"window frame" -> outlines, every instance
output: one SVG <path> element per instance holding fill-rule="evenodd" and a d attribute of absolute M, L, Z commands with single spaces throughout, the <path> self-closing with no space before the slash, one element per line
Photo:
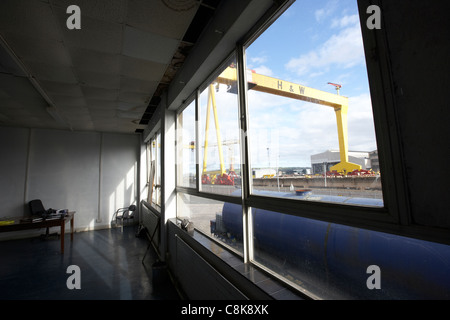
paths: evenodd
<path fill-rule="evenodd" d="M 252 208 L 264 209 L 290 215 L 394 234 L 419 239 L 449 244 L 450 238 L 448 230 L 416 225 L 412 220 L 404 162 L 395 105 L 394 87 L 389 60 L 389 49 L 386 39 L 386 31 L 383 27 L 379 30 L 368 30 L 365 26 L 367 15 L 365 10 L 374 1 L 366 0 L 357 0 L 370 91 L 379 162 L 382 173 L 381 182 L 384 203 L 384 207 L 374 207 L 278 198 L 252 194 L 252 184 L 250 162 L 250 140 L 247 135 L 248 121 L 246 74 L 246 48 L 264 32 L 294 1 L 289 1 L 267 13 L 237 45 L 232 51 L 191 95 L 176 112 L 177 116 L 195 99 L 196 103 L 196 146 L 200 146 L 199 135 L 199 95 L 218 74 L 232 55 L 235 55 L 238 72 L 237 78 L 241 158 L 242 191 L 240 198 L 201 191 L 200 149 L 196 148 L 196 188 L 176 186 L 176 191 L 199 197 L 242 205 L 244 245 L 243 262 L 253 264 L 279 277 L 253 259 L 252 230 Z M 211 237 L 213 241 L 219 242 Z"/>
<path fill-rule="evenodd" d="M 372 108 L 379 160 L 379 164 L 382 172 L 381 181 L 384 203 L 384 207 L 369 207 L 320 202 L 311 202 L 303 200 L 297 200 L 270 198 L 249 193 L 243 201 L 246 206 L 251 206 L 303 217 L 336 223 L 430 241 L 450 244 L 450 235 L 447 229 L 414 224 L 412 217 L 409 198 L 407 179 L 404 164 L 398 117 L 396 110 L 394 83 L 392 77 L 392 69 L 390 65 L 389 48 L 387 41 L 387 31 L 381 18 L 381 29 L 368 30 L 365 23 L 370 15 L 366 13 L 366 9 L 371 5 L 375 4 L 382 8 L 381 1 L 377 0 L 358 0 L 357 3 L 370 91 L 372 104 Z M 294 1 L 286 1 L 282 6 L 272 9 L 237 45 L 237 50 L 242 46 L 245 50 L 254 41 L 274 22 L 285 12 Z M 246 62 L 238 60 L 238 66 Z M 244 71 L 241 78 L 246 76 Z M 240 103 L 246 103 L 245 99 Z"/>
<path fill-rule="evenodd" d="M 161 146 L 158 153 L 158 136 L 161 144 L 162 144 L 162 135 L 161 128 L 159 128 L 151 135 L 146 144 L 147 160 L 147 181 L 146 185 L 148 190 L 147 195 L 146 201 L 155 209 L 159 212 L 161 212 L 161 203 L 158 204 L 158 197 L 162 201 L 161 197 L 162 193 L 162 185 L 157 183 L 159 177 L 162 184 L 162 169 L 161 167 L 162 161 L 162 157 Z M 150 190 L 152 187 L 150 180 L 151 170 L 151 161 L 155 160 L 154 185 L 153 184 L 154 190 Z M 155 151 L 155 155 L 153 154 L 152 149 L 152 145 L 154 143 L 156 144 Z M 153 197 L 154 196 L 157 201 L 153 201 Z M 152 159 L 154 155 L 155 159 Z M 159 166 L 159 172 L 157 171 Z M 150 198 L 150 194 L 153 196 Z"/>
<path fill-rule="evenodd" d="M 209 85 L 217 76 L 226 65 L 227 61 L 229 61 L 235 53 L 235 48 L 211 74 L 183 103 L 176 111 L 176 118 L 178 119 L 179 114 L 183 112 L 194 100 L 195 102 L 195 123 L 196 121 L 195 129 L 196 133 L 195 138 L 195 142 L 196 146 L 200 146 L 200 125 L 199 121 L 200 109 L 200 95 L 202 91 L 206 89 Z M 201 174 L 200 162 L 201 154 L 200 148 L 196 147 L 195 149 L 196 155 L 196 186 L 195 188 L 178 185 L 178 176 L 179 172 L 177 169 L 177 182 L 176 191 L 195 196 L 202 197 L 217 201 L 230 202 L 236 204 L 241 204 L 241 199 L 238 197 L 216 194 L 202 191 L 200 182 Z M 178 121 L 176 121 L 176 127 L 177 133 L 180 128 L 178 128 Z M 179 164 L 179 159 L 177 159 L 175 163 Z M 178 147 L 178 140 L 177 145 Z"/>
<path fill-rule="evenodd" d="M 267 197 L 250 193 L 252 189 L 249 168 L 245 165 L 249 160 L 250 141 L 246 137 L 248 123 L 247 98 L 245 82 L 246 74 L 245 49 L 255 40 L 291 5 L 293 1 L 288 1 L 285 5 L 278 8 L 270 13 L 244 37 L 210 75 L 183 104 L 177 111 L 177 115 L 185 109 L 192 101 L 196 99 L 196 123 L 198 131 L 199 94 L 219 74 L 231 56 L 235 54 L 238 70 L 238 94 L 240 114 L 241 143 L 241 172 L 246 172 L 247 178 L 242 180 L 243 191 L 240 199 L 232 197 L 202 192 L 199 184 L 195 189 L 177 186 L 176 190 L 182 192 L 217 200 L 235 203 L 239 200 L 243 206 L 267 209 L 293 215 L 381 231 L 398 233 L 402 229 L 401 225 L 408 224 L 405 186 L 401 168 L 400 153 L 391 151 L 399 150 L 398 143 L 393 143 L 399 138 L 394 134 L 397 129 L 394 124 L 387 122 L 392 113 L 387 112 L 394 103 L 391 95 L 383 93 L 384 86 L 389 82 L 389 76 L 381 73 L 381 66 L 388 61 L 376 61 L 367 54 L 374 45 L 386 51 L 386 45 L 379 41 L 382 36 L 378 30 L 376 32 L 365 30 L 364 25 L 365 12 L 359 3 L 360 24 L 363 34 L 363 40 L 371 94 L 375 131 L 379 153 L 379 159 L 383 174 L 381 177 L 384 203 L 384 207 L 370 207 L 341 204 Z M 199 149 L 197 148 L 196 163 L 197 173 L 197 184 L 199 179 Z M 197 130 L 196 141 L 198 147 L 199 137 Z M 383 80 L 380 85 L 379 78 Z"/>
<path fill-rule="evenodd" d="M 407 187 L 402 166 L 401 148 L 396 121 L 388 121 L 396 118 L 393 106 L 394 102 L 390 73 L 381 70 L 389 70 L 388 49 L 385 39 L 385 29 L 377 30 L 368 30 L 365 26 L 366 14 L 365 9 L 370 5 L 368 0 L 358 0 L 358 8 L 363 41 L 364 51 L 372 103 L 372 108 L 379 160 L 382 170 L 381 181 L 384 203 L 384 207 L 371 207 L 347 205 L 335 203 L 330 203 L 267 197 L 251 193 L 251 184 L 246 185 L 250 189 L 243 192 L 246 196 L 243 200 L 246 206 L 270 210 L 298 216 L 353 226 L 357 227 L 409 236 L 425 236 L 426 232 L 417 232 L 420 230 L 405 229 L 404 225 L 412 225 L 408 214 Z M 247 34 L 237 46 L 237 50 L 244 50 L 242 57 L 243 61 L 238 61 L 238 66 L 245 64 L 245 50 L 283 14 L 294 1 L 289 1 L 273 11 Z M 247 97 L 241 97 L 241 104 L 247 104 Z M 245 70 L 241 75 L 241 80 L 245 75 Z"/>
<path fill-rule="evenodd" d="M 195 169 L 196 178 L 198 177 L 198 142 L 198 113 L 197 109 L 198 99 L 198 94 L 197 90 L 187 99 L 186 99 L 180 108 L 176 110 L 175 115 L 175 125 L 176 139 L 175 143 L 176 153 L 175 153 L 177 158 L 175 161 L 176 168 L 175 172 L 176 172 L 175 178 L 176 184 L 176 188 L 185 189 L 191 190 L 195 188 L 190 187 L 178 185 L 179 181 L 180 169 L 178 165 L 180 163 L 178 157 L 183 147 L 182 142 L 180 143 L 178 139 L 182 130 L 179 126 L 179 117 L 181 113 L 185 111 L 193 102 L 195 103 L 194 107 L 195 111 L 195 141 L 194 139 L 195 147 L 195 163 L 196 171 Z M 198 179 L 196 179 L 196 188 L 198 191 Z"/>
<path fill-rule="evenodd" d="M 179 114 L 183 112 L 194 100 L 195 102 L 195 129 L 196 133 L 195 138 L 195 146 L 201 146 L 200 135 L 200 124 L 199 120 L 200 116 L 200 96 L 203 91 L 207 89 L 210 84 L 217 78 L 227 65 L 227 62 L 234 57 L 237 59 L 237 51 L 235 47 L 226 57 L 201 84 L 183 103 L 175 112 L 176 118 L 178 119 Z M 208 198 L 208 199 L 226 202 L 230 202 L 236 204 L 241 204 L 241 199 L 238 197 L 229 196 L 201 191 L 201 170 L 200 165 L 201 153 L 200 148 L 196 147 L 195 149 L 196 155 L 196 186 L 195 188 L 178 185 L 178 179 L 179 169 L 176 170 L 176 179 L 177 183 L 176 187 L 176 191 L 185 193 L 196 196 Z M 178 120 L 177 120 L 175 129 L 178 133 Z M 180 159 L 176 159 L 177 167 Z M 176 143 L 178 149 L 178 140 Z M 237 82 L 239 84 L 239 78 Z M 239 91 L 238 96 L 239 98 Z M 239 107 L 239 100 L 238 105 Z M 241 157 L 242 159 L 242 152 Z"/>

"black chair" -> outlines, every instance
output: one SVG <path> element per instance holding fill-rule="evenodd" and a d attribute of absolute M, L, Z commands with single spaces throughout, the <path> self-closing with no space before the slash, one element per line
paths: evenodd
<path fill-rule="evenodd" d="M 116 225 L 117 227 L 118 221 L 122 221 L 121 225 L 121 229 L 123 232 L 124 221 L 126 220 L 128 224 L 128 222 L 129 220 L 134 219 L 134 211 L 136 210 L 136 206 L 135 205 L 131 205 L 128 207 L 126 207 L 118 209 L 115 213 L 115 217 Z"/>
<path fill-rule="evenodd" d="M 46 211 L 40 199 L 35 199 L 37 200 L 32 200 L 29 202 L 29 206 L 30 212 L 32 216 L 41 216 L 46 213 Z"/>
<path fill-rule="evenodd" d="M 47 210 L 44 207 L 41 200 L 39 199 L 34 199 L 36 200 L 31 200 L 29 203 L 29 207 L 31 215 L 34 216 L 38 216 L 44 218 L 45 218 L 47 214 Z M 50 234 L 49 231 L 49 227 L 46 228 L 46 233 L 42 235 L 41 234 L 41 239 L 48 239 L 51 237 L 56 237 L 60 238 L 58 233 L 54 233 Z"/>

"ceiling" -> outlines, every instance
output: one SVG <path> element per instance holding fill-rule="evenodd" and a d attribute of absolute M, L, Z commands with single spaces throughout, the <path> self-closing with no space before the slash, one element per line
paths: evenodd
<path fill-rule="evenodd" d="M 9 126 L 105 132 L 138 133 L 143 131 L 160 101 L 160 97 L 182 65 L 184 60 L 215 12 L 220 0 L 5 0 L 0 0 L 0 126 Z M 65 13 L 69 5 L 78 5 L 81 13 L 81 29 L 70 30 L 65 24 L 74 12 Z"/>

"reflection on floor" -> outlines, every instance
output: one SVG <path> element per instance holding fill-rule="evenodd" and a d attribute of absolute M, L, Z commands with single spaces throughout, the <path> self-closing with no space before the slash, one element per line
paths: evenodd
<path fill-rule="evenodd" d="M 56 299 L 61 300 L 77 299 L 82 300 L 179 300 L 179 295 L 170 280 L 161 268 L 151 268 L 157 260 L 157 255 L 151 247 L 142 263 L 149 241 L 145 238 L 139 238 L 135 236 L 136 226 L 124 227 L 123 234 L 120 228 L 75 233 L 73 243 L 70 242 L 70 235 L 65 235 L 65 254 L 60 254 L 60 243 L 59 239 L 51 240 L 42 240 L 38 238 L 31 238 L 0 242 L 0 299 L 29 300 L 43 299 L 48 300 Z M 74 271 L 67 273 L 67 268 L 73 264 L 80 268 L 79 277 L 80 289 L 69 289 L 67 283 L 75 284 L 77 280 Z"/>

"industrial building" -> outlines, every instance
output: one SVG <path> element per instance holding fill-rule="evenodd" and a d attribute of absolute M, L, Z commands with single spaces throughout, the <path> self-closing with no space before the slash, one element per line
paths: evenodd
<path fill-rule="evenodd" d="M 328 150 L 321 153 L 311 155 L 311 160 L 312 174 L 322 174 L 330 170 L 331 166 L 338 164 L 340 161 L 340 155 L 339 150 Z M 369 158 L 369 152 L 363 152 L 349 151 L 348 153 L 349 161 L 356 164 L 360 165 L 363 170 L 371 169 L 372 167 L 371 162 Z"/>
<path fill-rule="evenodd" d="M 412 1 L 174 0 L 1 0 L 0 5 L 0 191 L 0 299 L 5 300 L 249 300 L 390 299 L 450 299 L 450 222 L 447 194 L 450 135 L 448 97 L 450 43 L 446 30 L 450 30 L 446 1 Z M 278 175 L 266 177 L 275 183 L 269 191 L 253 186 L 252 168 L 308 167 L 310 160 L 313 174 L 341 167 L 347 173 L 367 168 L 382 172 L 377 177 L 343 176 L 303 185 L 308 177 L 291 177 L 283 183 Z M 363 153 L 353 153 L 364 141 L 363 132 L 369 127 L 377 144 Z M 334 32 L 312 51 L 301 46 L 316 39 L 324 32 Z M 193 311 L 183 302 L 165 313 L 184 314 Z M 32 211 L 31 200 L 41 200 L 45 210 Z M 366 196 L 375 183 L 382 186 L 375 197 Z M 355 66 L 367 74 L 364 81 L 352 73 Z M 290 18 L 302 24 L 298 29 L 284 25 Z M 333 77 L 316 79 L 334 67 Z M 319 193 L 336 185 L 334 193 Z M 224 304 L 220 312 L 234 312 Z M 357 190 L 358 194 L 340 192 L 345 189 Z M 315 138 L 325 132 L 333 137 Z M 345 45 L 333 47 L 339 38 Z M 352 16 L 344 6 L 352 6 Z"/>
<path fill-rule="evenodd" d="M 380 168 L 378 156 L 378 151 L 376 150 L 369 152 L 369 154 L 370 168 L 375 172 L 379 172 L 380 170 Z"/>

